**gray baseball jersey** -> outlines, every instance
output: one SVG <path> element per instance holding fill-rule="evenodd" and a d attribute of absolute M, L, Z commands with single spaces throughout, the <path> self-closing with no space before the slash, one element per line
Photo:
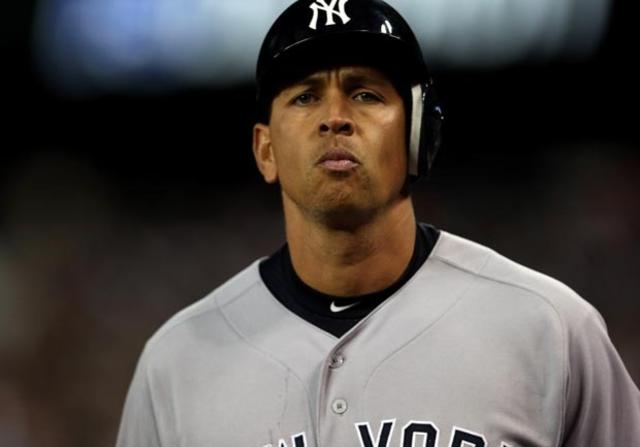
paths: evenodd
<path fill-rule="evenodd" d="M 392 446 L 465 447 L 640 446 L 640 395 L 610 341 L 601 317 L 593 308 L 563 284 L 517 264 L 487 248 L 443 231 L 429 258 L 409 282 L 339 340 L 290 312 L 271 295 L 259 275 L 258 261 L 200 301 L 173 317 L 149 340 L 140 359 L 127 397 L 117 447 L 293 447 Z"/>

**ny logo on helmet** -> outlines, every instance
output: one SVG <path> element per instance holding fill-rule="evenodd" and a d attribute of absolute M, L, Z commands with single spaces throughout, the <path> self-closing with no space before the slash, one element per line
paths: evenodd
<path fill-rule="evenodd" d="M 331 0 L 329 4 L 324 0 L 315 0 L 315 2 L 309 6 L 313 11 L 313 16 L 309 26 L 312 29 L 316 29 L 320 9 L 326 13 L 326 21 L 325 25 L 335 25 L 334 16 L 335 15 L 341 20 L 343 24 L 347 24 L 351 20 L 345 11 L 345 6 L 348 0 Z"/>

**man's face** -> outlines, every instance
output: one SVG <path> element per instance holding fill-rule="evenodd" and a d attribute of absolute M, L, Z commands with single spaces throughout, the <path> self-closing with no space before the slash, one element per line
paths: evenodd
<path fill-rule="evenodd" d="M 376 69 L 358 66 L 335 68 L 316 72 L 283 90 L 273 100 L 269 126 L 258 124 L 254 130 L 254 151 L 261 171 L 268 182 L 279 181 L 285 201 L 291 201 L 308 216 L 318 219 L 360 220 L 370 218 L 398 200 L 407 196 L 402 193 L 407 174 L 407 164 L 405 134 L 405 114 L 402 98 L 388 78 Z"/>

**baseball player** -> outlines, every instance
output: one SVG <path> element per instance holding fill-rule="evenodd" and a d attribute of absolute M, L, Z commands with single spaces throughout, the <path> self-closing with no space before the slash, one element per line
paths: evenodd
<path fill-rule="evenodd" d="M 353 447 L 560 447 L 640 447 L 640 395 L 608 337 L 605 325 L 597 311 L 563 284 L 506 259 L 489 248 L 415 221 L 410 192 L 411 182 L 428 173 L 439 145 L 442 116 L 417 39 L 401 16 L 382 0 L 300 0 L 291 5 L 274 23 L 263 44 L 257 66 L 259 122 L 254 126 L 253 149 L 258 167 L 266 182 L 280 185 L 286 226 L 286 244 L 269 258 L 258 260 L 200 301 L 172 317 L 145 345 L 128 394 L 117 443 L 118 447 Z"/>

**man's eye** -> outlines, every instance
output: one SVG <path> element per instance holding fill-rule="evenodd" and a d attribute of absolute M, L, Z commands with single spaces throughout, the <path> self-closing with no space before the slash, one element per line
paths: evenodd
<path fill-rule="evenodd" d="M 294 103 L 300 105 L 305 105 L 310 104 L 316 100 L 316 96 L 310 93 L 304 93 L 299 95 L 294 98 Z"/>
<path fill-rule="evenodd" d="M 367 91 L 361 91 L 363 92 L 358 92 L 354 97 L 356 100 L 364 102 L 377 102 L 381 101 L 380 97 L 377 95 L 371 92 Z"/>

